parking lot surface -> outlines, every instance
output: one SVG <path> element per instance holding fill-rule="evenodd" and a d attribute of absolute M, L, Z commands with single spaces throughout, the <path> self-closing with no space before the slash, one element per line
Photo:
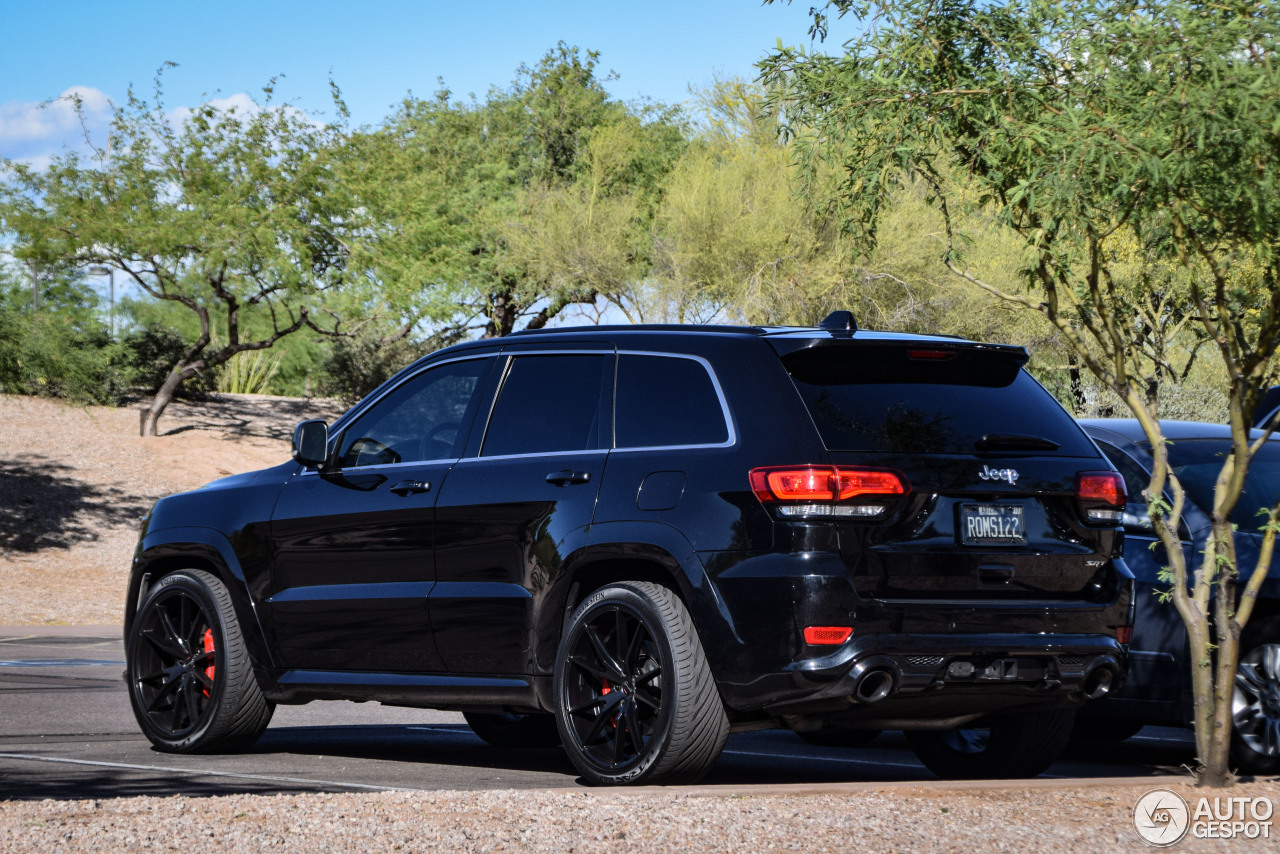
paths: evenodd
<path fill-rule="evenodd" d="M 582 785 L 560 749 L 511 751 L 490 747 L 470 732 L 460 714 L 342 702 L 279 707 L 269 729 L 250 752 L 234 755 L 176 756 L 155 751 L 136 727 L 121 676 L 125 661 L 118 629 L 86 627 L 0 627 L 0 799 L 95 798 L 149 795 L 418 790 L 553 789 Z M 786 731 L 735 734 L 703 786 L 713 788 L 802 783 L 919 782 L 935 779 L 913 756 L 900 732 L 886 733 L 866 748 L 848 749 L 813 747 Z M 1150 728 L 1120 745 L 1074 745 L 1045 776 L 1093 779 L 1183 774 L 1181 767 L 1192 762 L 1195 748 L 1189 731 Z"/>

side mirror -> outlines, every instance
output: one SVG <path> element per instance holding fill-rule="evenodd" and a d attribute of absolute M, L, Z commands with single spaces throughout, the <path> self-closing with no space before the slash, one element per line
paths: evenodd
<path fill-rule="evenodd" d="M 326 423 L 322 420 L 310 420 L 300 423 L 295 429 L 292 441 L 292 458 L 301 465 L 314 468 L 321 468 L 327 460 L 328 431 Z"/>

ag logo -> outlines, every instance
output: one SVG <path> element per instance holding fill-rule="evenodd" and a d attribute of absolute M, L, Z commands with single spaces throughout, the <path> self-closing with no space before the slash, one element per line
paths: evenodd
<path fill-rule="evenodd" d="M 1159 847 L 1165 847 L 1178 843 L 1187 833 L 1190 822 L 1190 812 L 1186 801 L 1176 793 L 1165 789 L 1153 789 L 1139 799 L 1134 811 L 1134 826 L 1145 841 Z"/>
<path fill-rule="evenodd" d="M 985 481 L 1004 481 L 1013 486 L 1019 478 L 1019 473 L 1015 470 L 1010 468 L 1000 469 L 994 469 L 988 466 L 984 465 L 978 476 Z"/>

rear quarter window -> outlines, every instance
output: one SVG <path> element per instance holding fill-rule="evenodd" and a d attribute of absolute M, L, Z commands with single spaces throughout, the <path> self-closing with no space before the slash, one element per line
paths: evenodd
<path fill-rule="evenodd" d="M 729 441 L 729 429 L 720 399 L 708 370 L 700 361 L 685 357 L 632 354 L 619 355 L 615 410 L 615 432 L 616 448 L 629 448 L 716 445 Z"/>
<path fill-rule="evenodd" d="M 958 350 L 952 358 L 938 359 L 913 357 L 911 347 L 820 347 L 792 354 L 783 360 L 825 443 L 829 450 L 919 454 L 973 454 L 986 437 L 1012 436 L 1042 439 L 1057 445 L 1057 449 L 1009 448 L 1010 453 L 1098 458 L 1097 450 L 1062 406 L 1007 354 Z"/>

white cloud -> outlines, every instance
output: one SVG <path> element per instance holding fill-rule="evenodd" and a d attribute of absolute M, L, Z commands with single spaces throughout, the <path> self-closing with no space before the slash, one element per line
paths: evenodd
<path fill-rule="evenodd" d="M 248 116 L 258 112 L 262 109 L 248 94 L 238 93 L 227 97 L 211 99 L 204 104 L 217 110 L 225 112 L 235 112 L 241 115 Z M 195 112 L 195 108 L 185 107 L 178 107 L 169 111 L 168 120 L 174 127 L 180 127 Z"/>
<path fill-rule="evenodd" d="M 23 163 L 38 169 L 46 168 L 58 154 L 75 152 L 83 156 L 91 153 L 85 142 L 86 128 L 94 146 L 105 147 L 109 125 L 115 105 L 103 91 L 87 86 L 73 86 L 49 101 L 11 101 L 0 105 L 0 157 Z M 247 117 L 265 109 L 245 92 L 209 100 L 206 104 L 218 110 Z M 196 110 L 191 107 L 175 107 L 167 112 L 166 117 L 173 128 L 181 128 Z M 322 122 L 292 107 L 275 108 L 320 127 Z M 80 100 L 81 116 L 76 116 L 75 98 Z"/>
<path fill-rule="evenodd" d="M 47 164 L 54 154 L 63 150 L 78 150 L 82 149 L 85 127 L 95 139 L 104 133 L 113 108 L 111 99 L 99 89 L 87 86 L 73 86 L 49 101 L 10 101 L 0 105 L 0 156 L 40 166 Z M 81 105 L 81 118 L 76 115 L 75 101 L 78 97 Z"/>

